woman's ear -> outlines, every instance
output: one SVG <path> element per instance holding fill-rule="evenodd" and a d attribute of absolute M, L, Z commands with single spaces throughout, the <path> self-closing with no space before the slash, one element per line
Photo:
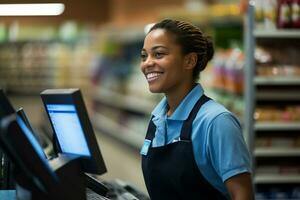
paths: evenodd
<path fill-rule="evenodd" d="M 198 57 L 196 53 L 192 52 L 193 53 L 187 53 L 189 54 L 185 55 L 185 68 L 188 69 L 192 69 L 196 66 Z"/>

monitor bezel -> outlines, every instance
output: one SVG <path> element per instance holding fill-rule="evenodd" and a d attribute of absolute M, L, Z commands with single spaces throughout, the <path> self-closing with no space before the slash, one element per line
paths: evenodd
<path fill-rule="evenodd" d="M 3 116 L 0 115 L 0 120 L 3 117 L 7 116 L 11 114 L 15 113 L 15 109 L 14 108 L 7 97 L 4 91 L 2 91 L 4 90 L 0 88 L 0 104 L 1 108 L 3 105 L 3 111 L 5 112 Z"/>
<path fill-rule="evenodd" d="M 98 144 L 96 138 L 92 125 L 90 121 L 86 107 L 82 96 L 80 90 L 81 89 L 51 89 L 45 90 L 40 94 L 49 120 L 54 134 L 56 135 L 56 133 L 47 108 L 47 104 L 60 104 L 64 105 L 69 104 L 74 106 L 77 112 L 78 117 L 82 127 L 83 131 L 91 156 L 89 157 L 81 156 L 83 171 L 87 173 L 100 174 L 98 175 L 104 174 L 107 170 Z M 57 141 L 59 153 L 63 153 L 60 146 L 59 141 Z"/>
<path fill-rule="evenodd" d="M 0 141 L 6 154 L 12 161 L 16 167 L 15 173 L 16 171 L 15 177 L 18 182 L 24 182 L 34 186 L 38 189 L 43 192 L 50 191 L 57 187 L 59 182 L 58 178 L 56 174 L 52 169 L 45 157 L 39 155 L 36 148 L 35 148 L 26 134 L 20 123 L 22 122 L 24 123 L 24 127 L 28 129 L 32 135 L 34 139 L 36 139 L 30 129 L 26 125 L 24 121 L 15 113 L 4 118 L 1 121 Z M 41 146 L 39 147 L 43 150 Z"/>
<path fill-rule="evenodd" d="M 30 122 L 29 121 L 29 120 L 23 108 L 22 107 L 20 108 L 16 111 L 17 116 L 21 118 L 27 127 L 32 133 L 34 137 L 35 137 L 38 142 L 40 142 L 40 140 L 38 136 L 34 130 L 33 129 Z M 47 160 L 48 159 L 47 155 L 43 150 L 44 154 L 44 156 Z"/>

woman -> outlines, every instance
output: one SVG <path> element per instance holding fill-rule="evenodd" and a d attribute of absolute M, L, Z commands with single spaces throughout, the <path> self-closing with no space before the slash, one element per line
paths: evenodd
<path fill-rule="evenodd" d="M 197 83 L 200 72 L 205 69 L 208 61 L 212 58 L 214 51 L 211 40 L 207 37 L 196 27 L 186 22 L 167 19 L 155 24 L 146 35 L 141 53 L 141 70 L 144 74 L 148 82 L 150 91 L 154 93 L 164 93 L 165 96 L 152 112 L 152 116 L 141 152 L 143 173 L 148 192 L 152 200 L 201 199 L 254 199 L 251 178 L 251 160 L 242 136 L 240 124 L 234 116 L 221 105 L 205 96 L 201 85 Z"/>

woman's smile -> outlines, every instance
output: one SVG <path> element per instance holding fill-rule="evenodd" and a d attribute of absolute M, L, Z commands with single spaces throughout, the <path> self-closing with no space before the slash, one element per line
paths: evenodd
<path fill-rule="evenodd" d="M 147 80 L 149 84 L 152 82 L 153 82 L 158 79 L 160 78 L 163 73 L 164 72 L 152 72 L 145 74 Z"/>

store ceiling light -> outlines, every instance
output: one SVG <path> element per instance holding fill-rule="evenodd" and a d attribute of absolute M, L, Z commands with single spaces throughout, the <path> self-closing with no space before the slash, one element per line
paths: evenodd
<path fill-rule="evenodd" d="M 29 3 L 27 4 L 0 4 L 0 16 L 55 16 L 59 15 L 63 13 L 65 8 L 64 4 L 60 3 L 35 3 L 33 4 Z"/>

